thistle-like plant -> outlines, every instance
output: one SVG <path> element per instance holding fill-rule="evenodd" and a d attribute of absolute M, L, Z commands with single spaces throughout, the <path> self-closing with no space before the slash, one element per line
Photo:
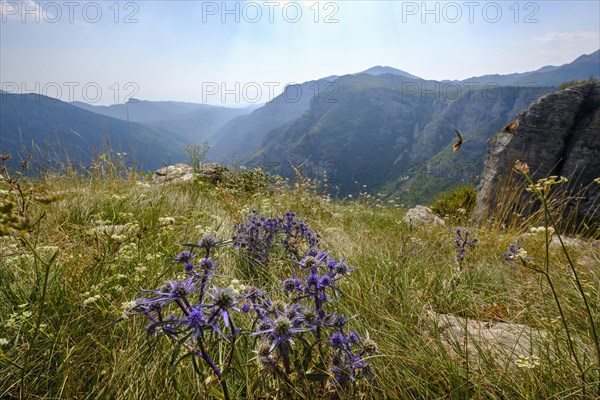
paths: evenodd
<path fill-rule="evenodd" d="M 350 319 L 337 312 L 338 282 L 355 268 L 349 267 L 344 260 L 339 261 L 311 246 L 303 256 L 294 261 L 291 276 L 281 279 L 281 286 L 270 295 L 253 286 L 232 286 L 220 287 L 213 284 L 214 277 L 224 278 L 216 274 L 219 265 L 214 258 L 214 249 L 233 243 L 235 248 L 244 249 L 241 243 L 251 244 L 255 255 L 268 256 L 272 246 L 278 246 L 293 259 L 298 253 L 298 247 L 290 245 L 301 241 L 317 244 L 317 235 L 310 230 L 304 221 L 296 219 L 293 213 L 288 213 L 282 218 L 267 219 L 254 213 L 249 222 L 236 227 L 238 233 L 232 242 L 219 241 L 212 235 L 206 235 L 197 243 L 183 243 L 188 247 L 172 260 L 183 265 L 186 279 L 165 281 L 158 289 L 143 291 L 143 296 L 137 299 L 125 315 L 144 314 L 150 321 L 145 330 L 151 335 L 165 335 L 177 343 L 172 357 L 175 364 L 181 348 L 203 360 L 218 379 L 225 399 L 230 398 L 226 377 L 227 371 L 244 367 L 240 365 L 232 365 L 237 342 L 241 335 L 254 339 L 256 344 L 254 359 L 259 362 L 244 365 L 261 368 L 270 378 L 270 383 L 286 397 L 298 388 L 298 383 L 307 390 L 311 382 L 317 382 L 317 391 L 321 395 L 330 390 L 351 390 L 354 383 L 363 378 L 371 379 L 370 357 L 377 352 L 377 346 L 368 334 L 363 338 L 346 327 Z M 216 348 L 228 348 L 227 357 L 218 363 L 213 353 Z"/>
<path fill-rule="evenodd" d="M 456 230 L 456 236 L 455 241 L 456 239 L 457 253 L 458 253 L 457 258 L 459 265 L 459 269 L 462 269 L 462 264 L 466 256 L 466 250 L 465 246 L 470 246 L 472 249 L 478 241 L 477 239 L 469 239 L 469 231 L 460 228 Z"/>
<path fill-rule="evenodd" d="M 233 237 L 234 247 L 243 251 L 253 260 L 265 266 L 268 266 L 271 256 L 272 247 L 276 244 L 281 244 L 286 252 L 297 259 L 302 256 L 302 248 L 307 246 L 312 247 L 317 246 L 319 242 L 319 236 L 311 230 L 306 222 L 297 218 L 293 212 L 288 212 L 282 217 L 269 218 L 259 215 L 256 210 L 253 210 L 251 215 L 246 222 L 235 225 L 236 232 Z"/>

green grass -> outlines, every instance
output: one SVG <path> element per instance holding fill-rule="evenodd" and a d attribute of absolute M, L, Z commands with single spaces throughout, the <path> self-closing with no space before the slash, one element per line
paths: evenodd
<path fill-rule="evenodd" d="M 203 365 L 197 375 L 190 358 L 171 368 L 172 343 L 166 338 L 148 338 L 143 327 L 148 323 L 140 316 L 108 326 L 122 314 L 121 304 L 139 296 L 141 288 L 153 288 L 178 275 L 181 267 L 168 260 L 181 250 L 180 242 L 197 240 L 203 233 L 212 232 L 222 239 L 231 238 L 234 224 L 243 220 L 244 213 L 254 208 L 266 216 L 277 216 L 291 209 L 321 235 L 325 250 L 359 268 L 341 286 L 340 309 L 352 318 L 352 330 L 369 333 L 381 350 L 373 359 L 375 379 L 344 398 L 406 399 L 411 398 L 484 398 L 499 399 L 594 398 L 600 379 L 585 309 L 560 249 L 550 248 L 549 269 L 568 322 L 578 355 L 587 368 L 584 385 L 566 344 L 564 329 L 555 321 L 559 315 L 546 281 L 532 271 L 505 263 L 502 254 L 526 228 L 517 226 L 501 232 L 492 228 L 469 227 L 472 236 L 480 240 L 474 249 L 468 248 L 462 272 L 458 272 L 454 231 L 448 226 L 410 227 L 402 221 L 403 210 L 368 201 L 334 202 L 303 188 L 243 191 L 240 187 L 192 182 L 149 187 L 135 175 L 51 175 L 22 185 L 26 193 L 58 195 L 58 199 L 46 206 L 35 200 L 26 209 L 31 222 L 41 218 L 29 234 L 0 237 L 0 337 L 8 341 L 0 347 L 0 399 L 77 399 L 219 398 L 220 386 Z M 501 321 L 525 324 L 549 333 L 536 352 L 541 364 L 533 369 L 510 368 L 481 355 L 488 362 L 468 363 L 464 354 L 453 355 L 423 320 L 425 309 L 486 321 Z M 250 352 L 239 351 L 236 355 L 237 370 L 228 377 L 232 398 L 284 398 L 269 389 L 269 380 L 257 373 Z M 589 243 L 569 248 L 596 321 L 600 318 L 600 246 Z M 222 275 L 237 276 L 243 283 L 275 288 L 286 267 L 275 265 L 263 277 L 244 269 L 238 253 L 230 247 L 216 252 Z M 529 256 L 542 264 L 545 255 L 543 234 L 532 234 L 519 239 Z M 246 337 L 238 347 L 243 350 L 253 348 L 252 339 Z M 296 388 L 297 398 L 311 398 L 305 387 Z M 120 231 L 105 231 L 109 225 L 123 226 Z"/>

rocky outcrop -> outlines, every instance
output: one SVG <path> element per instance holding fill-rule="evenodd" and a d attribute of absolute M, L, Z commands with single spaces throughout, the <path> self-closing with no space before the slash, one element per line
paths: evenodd
<path fill-rule="evenodd" d="M 181 163 L 179 163 L 174 165 L 168 166 L 158 169 L 152 177 L 152 184 L 160 184 L 168 182 L 184 182 L 192 180 L 194 177 L 194 172 L 191 166 Z"/>
<path fill-rule="evenodd" d="M 584 198 L 578 205 L 579 214 L 589 214 L 591 209 L 598 206 L 597 199 L 600 195 L 600 186 L 592 181 L 600 176 L 600 83 L 595 82 L 576 86 L 546 95 L 531 105 L 528 110 L 518 115 L 519 125 L 515 135 L 505 132 L 498 133 L 488 141 L 488 152 L 474 213 L 475 218 L 481 219 L 497 206 L 500 199 L 505 199 L 516 181 L 510 174 L 517 159 L 527 163 L 534 180 L 553 175 L 564 176 L 570 178 L 569 189 L 575 191 L 589 185 Z"/>
<path fill-rule="evenodd" d="M 415 226 L 424 224 L 445 225 L 445 221 L 443 220 L 433 213 L 431 209 L 422 205 L 418 205 L 413 208 L 409 209 L 406 213 L 404 217 L 404 221 L 410 225 Z"/>
<path fill-rule="evenodd" d="M 225 177 L 228 170 L 224 167 L 217 163 L 205 163 L 200 166 L 197 172 L 190 166 L 182 163 L 179 163 L 174 165 L 165 167 L 158 169 L 152 177 L 152 184 L 163 184 L 167 182 L 186 182 L 194 179 L 194 178 L 215 184 L 223 180 Z"/>

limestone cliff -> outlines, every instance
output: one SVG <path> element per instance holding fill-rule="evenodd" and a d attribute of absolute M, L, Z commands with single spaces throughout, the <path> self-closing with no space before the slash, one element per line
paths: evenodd
<path fill-rule="evenodd" d="M 578 211 L 583 214 L 590 213 L 592 207 L 597 207 L 600 194 L 600 185 L 592 182 L 600 176 L 600 83 L 596 82 L 572 87 L 543 96 L 518 116 L 520 122 L 515 135 L 501 131 L 488 141 L 488 153 L 480 186 L 474 216 L 480 219 L 497 206 L 498 199 L 503 198 L 502 193 L 511 182 L 511 171 L 517 159 L 528 163 L 535 180 L 550 175 L 571 177 L 570 189 L 574 191 L 589 185 L 584 199 L 579 204 Z"/>

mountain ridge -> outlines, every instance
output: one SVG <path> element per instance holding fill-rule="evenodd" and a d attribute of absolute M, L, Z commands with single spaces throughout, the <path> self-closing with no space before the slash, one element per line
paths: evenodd
<path fill-rule="evenodd" d="M 190 144 L 197 144 L 211 136 L 217 130 L 233 118 L 251 112 L 250 110 L 242 108 L 233 108 L 196 103 L 169 101 L 153 101 L 130 99 L 125 103 L 121 103 L 108 106 L 96 106 L 80 102 L 73 102 L 74 105 L 92 112 L 126 121 L 131 121 L 143 124 L 154 129 L 174 133 L 184 138 Z"/>
<path fill-rule="evenodd" d="M 79 112 L 72 115 L 79 125 L 69 126 L 66 114 L 59 124 L 32 107 L 22 112 L 19 121 L 12 117 L 12 128 L 6 122 L 2 126 L 2 136 L 12 137 L 11 147 L 18 147 L 20 130 L 30 120 L 40 132 L 25 132 L 35 138 L 41 135 L 47 143 L 57 129 L 61 132 L 81 132 L 98 147 L 96 135 L 109 127 L 116 129 L 114 139 L 155 143 L 150 165 L 146 156 L 142 161 L 146 166 L 185 158 L 183 147 L 206 139 L 211 144 L 207 159 L 219 162 L 252 165 L 270 164 L 274 172 L 293 177 L 293 172 L 281 170 L 290 163 L 305 164 L 306 170 L 315 177 L 323 178 L 323 171 L 328 169 L 330 178 L 338 181 L 337 195 L 360 192 L 365 184 L 371 191 L 380 191 L 403 198 L 410 204 L 453 186 L 473 181 L 481 174 L 487 139 L 533 102 L 565 81 L 585 79 L 591 75 L 600 78 L 600 51 L 575 58 L 573 62 L 559 66 L 546 65 L 534 71 L 507 75 L 487 75 L 479 77 L 481 85 L 470 90 L 468 81 L 442 81 L 426 80 L 392 67 L 376 66 L 359 73 L 331 76 L 290 86 L 279 96 L 257 108 L 237 109 L 203 104 L 170 101 L 158 102 L 135 100 L 123 104 L 101 107 L 73 103 L 70 109 L 61 108 L 67 115 L 77 109 L 92 112 L 90 127 L 85 129 L 81 122 L 84 117 Z M 450 149 L 455 140 L 454 129 L 458 129 L 465 139 L 460 152 L 454 155 Z M 119 120 L 101 113 L 118 113 Z M 485 88 L 485 82 L 495 83 L 490 90 Z M 113 119 L 99 121 L 92 115 Z M 133 126 L 139 137 L 129 135 Z M 80 148 L 86 143 L 74 139 Z M 458 93 L 449 92 L 448 88 L 459 89 Z M 43 118 L 47 118 L 47 126 L 43 127 Z M 165 156 L 164 151 L 177 157 Z M 2 93 L 3 98 L 12 94 Z"/>
<path fill-rule="evenodd" d="M 2 106 L 0 110 L 0 153 L 12 153 L 23 159 L 30 153 L 48 164 L 60 164 L 66 162 L 87 164 L 101 153 L 111 150 L 127 153 L 140 168 L 154 169 L 172 161 L 181 161 L 185 158 L 184 139 L 174 134 L 167 135 L 137 123 L 124 121 L 92 112 L 44 95 L 32 94 L 15 94 L 3 93 Z"/>

